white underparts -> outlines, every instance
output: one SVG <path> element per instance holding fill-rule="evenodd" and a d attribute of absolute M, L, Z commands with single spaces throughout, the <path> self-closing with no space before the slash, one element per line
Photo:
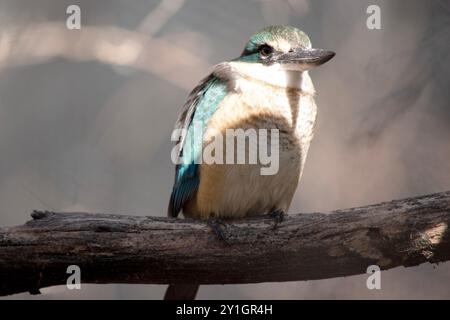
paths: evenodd
<path fill-rule="evenodd" d="M 228 68 L 223 69 L 222 72 L 226 72 L 227 78 L 235 80 L 236 89 L 239 89 L 240 86 L 244 85 L 245 81 L 238 81 L 242 78 L 247 78 L 246 80 L 252 79 L 264 82 L 271 85 L 284 88 L 289 88 L 298 89 L 305 93 L 314 94 L 314 87 L 307 71 L 295 70 L 294 66 L 282 65 L 277 63 L 270 65 L 264 65 L 260 63 L 252 62 L 244 62 L 234 61 L 228 63 Z"/>

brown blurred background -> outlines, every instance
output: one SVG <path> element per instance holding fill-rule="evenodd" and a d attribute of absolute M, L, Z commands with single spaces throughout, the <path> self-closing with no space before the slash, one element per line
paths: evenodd
<path fill-rule="evenodd" d="M 213 64 L 239 56 L 249 35 L 269 24 L 291 24 L 309 33 L 314 46 L 336 51 L 337 55 L 333 61 L 311 72 L 318 94 L 319 115 L 316 136 L 311 148 L 302 181 L 291 208 L 291 212 L 327 211 L 450 189 L 450 2 L 414 0 L 391 1 L 321 0 L 249 0 L 245 1 L 193 0 L 82 0 L 0 0 L 0 226 L 24 224 L 32 210 L 57 210 L 164 216 L 173 180 L 173 166 L 170 160 L 170 136 L 176 116 L 188 93 Z M 276 299 L 327 298 L 450 298 L 450 263 L 382 271 L 381 290 L 367 290 L 366 275 L 318 281 L 201 287 L 198 298 L 232 299 L 251 298 Z M 68 291 L 65 286 L 43 289 L 41 296 L 17 295 L 7 298 L 46 299 L 96 298 L 101 299 L 160 299 L 166 286 L 146 285 L 83 285 L 81 290 Z M 75 4 L 81 7 L 81 30 L 68 30 L 65 25 L 67 6 Z M 380 5 L 382 30 L 368 30 L 366 8 L 371 4 Z"/>

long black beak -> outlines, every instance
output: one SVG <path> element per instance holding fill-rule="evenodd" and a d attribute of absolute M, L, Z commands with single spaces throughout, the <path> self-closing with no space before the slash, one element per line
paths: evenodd
<path fill-rule="evenodd" d="M 297 50 L 281 54 L 273 58 L 272 62 L 276 62 L 282 64 L 297 65 L 296 67 L 307 70 L 325 63 L 330 60 L 335 56 L 334 52 L 321 49 L 297 49 Z"/>

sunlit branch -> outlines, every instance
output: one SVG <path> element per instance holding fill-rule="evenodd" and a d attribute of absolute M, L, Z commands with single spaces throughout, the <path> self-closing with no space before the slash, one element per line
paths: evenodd
<path fill-rule="evenodd" d="M 125 283 L 156 284 L 179 283 L 221 284 L 271 282 L 323 279 L 365 273 L 369 265 L 377 265 L 383 270 L 401 266 L 412 266 L 427 262 L 446 261 L 450 259 L 450 239 L 448 227 L 450 220 L 450 191 L 356 208 L 334 211 L 329 214 L 319 213 L 289 215 L 274 231 L 272 218 L 266 217 L 257 217 L 228 221 L 223 228 L 228 244 L 218 238 L 206 223 L 193 220 L 83 213 L 33 212 L 33 220 L 21 226 L 0 229 L 0 296 L 27 291 L 36 292 L 43 287 L 65 284 L 68 277 L 66 271 L 69 264 L 81 267 L 81 283 Z"/>

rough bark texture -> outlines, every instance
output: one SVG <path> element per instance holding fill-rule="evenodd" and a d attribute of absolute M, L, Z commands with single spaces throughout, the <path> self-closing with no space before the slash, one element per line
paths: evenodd
<path fill-rule="evenodd" d="M 102 214 L 34 212 L 32 220 L 21 226 L 0 229 L 0 296 L 26 291 L 37 292 L 39 288 L 66 283 L 68 275 L 66 271 L 68 266 L 74 264 L 80 266 L 82 283 L 125 283 L 158 284 L 194 282 L 204 284 L 221 284 L 267 282 L 321 279 L 365 273 L 368 266 L 374 264 L 379 265 L 382 270 L 400 266 L 412 266 L 427 262 L 438 262 L 450 259 L 450 238 L 448 228 L 450 221 L 450 191 L 441 193 L 362 207 L 335 211 L 330 214 L 318 213 L 290 215 L 273 231 L 273 220 L 266 217 L 258 217 L 229 221 L 223 228 L 229 244 L 220 240 L 206 223 L 192 220 Z"/>

